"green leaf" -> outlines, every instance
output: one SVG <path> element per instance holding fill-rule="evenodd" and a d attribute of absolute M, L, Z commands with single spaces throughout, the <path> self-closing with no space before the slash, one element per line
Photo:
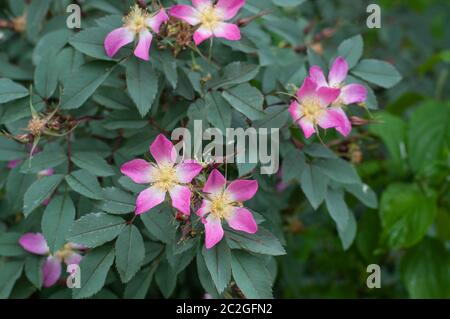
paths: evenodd
<path fill-rule="evenodd" d="M 348 224 L 350 216 L 350 212 L 345 202 L 344 197 L 344 192 L 341 190 L 336 190 L 329 187 L 326 194 L 326 203 L 328 211 L 330 215 L 335 222 L 337 226 L 337 228 L 341 230 L 345 230 Z"/>
<path fill-rule="evenodd" d="M 253 121 L 263 118 L 266 114 L 263 110 L 264 96 L 259 90 L 252 86 L 247 83 L 240 85 L 224 91 L 222 95 L 228 102 L 235 109 L 240 112 Z"/>
<path fill-rule="evenodd" d="M 52 199 L 44 212 L 41 225 L 43 234 L 49 247 L 51 253 L 53 254 L 65 244 L 65 237 L 69 229 L 72 225 L 75 219 L 75 213 L 76 215 L 75 207 L 69 195 L 67 193 L 63 196 L 59 196 Z"/>
<path fill-rule="evenodd" d="M 335 154 L 328 148 L 320 144 L 314 143 L 313 144 L 307 145 L 303 150 L 306 154 L 312 157 L 317 158 L 333 159 L 337 158 Z"/>
<path fill-rule="evenodd" d="M 85 255 L 80 264 L 81 280 L 81 288 L 77 289 L 73 289 L 73 297 L 76 299 L 87 298 L 92 296 L 101 290 L 105 283 L 106 277 L 114 261 L 114 249 L 108 245 L 94 249 Z"/>
<path fill-rule="evenodd" d="M 214 297 L 219 298 L 219 294 L 217 291 L 214 283 L 205 262 L 205 260 L 199 249 L 197 254 L 196 261 L 197 269 L 197 273 L 199 277 L 199 280 L 203 288 L 203 289 Z"/>
<path fill-rule="evenodd" d="M 28 90 L 24 87 L 23 86 L 12 81 L 9 79 L 3 78 L 1 79 L 0 80 L 0 104 L 7 103 L 7 102 L 15 100 L 28 96 L 29 94 Z"/>
<path fill-rule="evenodd" d="M 165 257 L 160 263 L 156 271 L 155 275 L 155 279 L 162 293 L 165 298 L 169 298 L 175 290 L 177 279 L 177 272 L 173 268 L 168 262 Z"/>
<path fill-rule="evenodd" d="M 209 93 L 205 97 L 206 106 L 208 109 L 207 118 L 210 123 L 215 127 L 222 131 L 222 132 L 226 132 L 227 128 L 231 127 L 232 117 L 232 110 L 230 105 L 222 96 L 219 92 L 214 91 Z"/>
<path fill-rule="evenodd" d="M 124 299 L 145 299 L 146 296 L 151 284 L 156 268 L 157 264 L 155 263 L 145 268 L 136 274 L 136 276 L 126 285 L 124 293 Z"/>
<path fill-rule="evenodd" d="M 305 155 L 300 150 L 296 149 L 292 149 L 285 155 L 282 166 L 282 179 L 284 183 L 288 183 L 294 179 L 299 180 L 301 179 L 301 176 L 306 165 Z"/>
<path fill-rule="evenodd" d="M 13 232 L 8 233 L 4 232 L 4 233 L 0 234 L 0 256 L 4 256 L 8 257 L 19 256 L 26 254 L 25 250 L 19 245 L 19 240 L 22 235 L 21 233 L 11 233 Z"/>
<path fill-rule="evenodd" d="M 352 71 L 353 74 L 369 82 L 384 88 L 390 88 L 394 86 L 399 83 L 402 78 L 401 74 L 398 72 L 394 66 L 386 62 L 378 60 L 369 59 L 365 59 L 360 61 Z"/>
<path fill-rule="evenodd" d="M 344 187 L 346 191 L 350 193 L 354 196 L 365 205 L 370 208 L 376 209 L 378 206 L 377 196 L 373 190 L 367 185 L 363 183 L 357 183 L 353 184 L 345 184 Z"/>
<path fill-rule="evenodd" d="M 54 65 L 56 57 L 55 55 L 48 55 L 42 59 L 35 69 L 34 80 L 35 87 L 38 94 L 44 98 L 48 98 L 52 96 L 56 89 L 58 84 L 58 69 Z"/>
<path fill-rule="evenodd" d="M 407 157 L 406 148 L 406 123 L 399 117 L 390 114 L 386 112 L 379 112 L 377 115 L 379 123 L 370 125 L 369 127 L 369 131 L 382 139 L 388 150 L 394 162 L 395 167 L 400 169 L 404 169 L 405 161 Z"/>
<path fill-rule="evenodd" d="M 338 48 L 338 55 L 344 57 L 348 63 L 349 69 L 353 68 L 359 61 L 363 53 L 363 49 L 364 45 L 362 36 L 359 34 L 342 41 Z"/>
<path fill-rule="evenodd" d="M 274 4 L 279 6 L 286 7 L 294 7 L 299 5 L 305 2 L 307 0 L 272 0 Z"/>
<path fill-rule="evenodd" d="M 344 229 L 339 229 L 338 227 L 338 234 L 341 240 L 342 245 L 344 250 L 345 250 L 349 249 L 355 239 L 357 231 L 357 225 L 356 220 L 353 214 L 353 213 L 350 212 L 349 219 L 347 225 Z"/>
<path fill-rule="evenodd" d="M 450 255 L 448 251 L 442 243 L 434 239 L 426 238 L 423 242 L 408 251 L 403 257 L 400 264 L 400 272 L 402 280 L 406 287 L 411 298 L 450 298 Z"/>
<path fill-rule="evenodd" d="M 40 38 L 33 52 L 32 58 L 33 64 L 39 67 L 41 63 L 47 64 L 46 60 L 50 63 L 49 57 L 55 58 L 55 57 L 63 48 L 67 44 L 69 37 L 73 34 L 71 29 L 65 28 L 61 28 L 60 30 L 52 31 L 46 34 Z M 54 64 L 52 66 L 54 69 Z"/>
<path fill-rule="evenodd" d="M 272 293 L 271 276 L 265 265 L 264 261 L 259 257 L 240 251 L 233 251 L 231 261 L 233 277 L 237 285 L 243 293 L 247 299 L 269 299 L 273 298 Z"/>
<path fill-rule="evenodd" d="M 42 266 L 45 260 L 45 259 L 40 256 L 30 254 L 26 257 L 25 264 L 25 274 L 27 278 L 36 288 L 41 289 L 43 281 L 43 277 Z"/>
<path fill-rule="evenodd" d="M 322 159 L 315 162 L 314 165 L 322 169 L 322 172 L 326 175 L 331 179 L 339 183 L 345 184 L 349 184 L 360 183 L 360 178 L 353 165 L 348 162 L 343 160 L 339 158 L 333 159 Z"/>
<path fill-rule="evenodd" d="M 63 86 L 64 88 L 61 100 L 61 109 L 76 109 L 82 106 L 94 93 L 97 89 L 108 77 L 116 65 L 109 63 L 97 61 L 85 64 L 75 71 L 63 81 Z"/>
<path fill-rule="evenodd" d="M 16 142 L 10 140 L 2 136 L 0 136 L 0 161 L 9 161 L 14 160 L 19 158 L 23 158 L 28 155 L 27 154 L 24 149 L 23 146 Z"/>
<path fill-rule="evenodd" d="M 102 157 L 96 153 L 90 152 L 75 152 L 71 158 L 72 162 L 78 166 L 88 171 L 92 174 L 96 176 L 100 176 L 104 177 L 111 176 L 115 175 L 114 171 Z"/>
<path fill-rule="evenodd" d="M 300 179 L 300 183 L 302 190 L 313 208 L 317 210 L 320 205 L 323 201 L 325 197 L 328 182 L 328 178 L 322 172 L 321 168 L 314 165 L 307 164 L 302 174 Z"/>
<path fill-rule="evenodd" d="M 104 199 L 99 206 L 100 210 L 113 214 L 125 214 L 130 213 L 135 211 L 135 205 L 136 197 L 118 188 L 112 187 L 108 187 L 103 190 Z"/>
<path fill-rule="evenodd" d="M 43 170 L 56 167 L 63 164 L 67 161 L 67 157 L 63 150 L 59 149 L 60 150 L 45 150 L 37 154 L 32 157 L 25 160 L 21 167 L 20 172 L 26 174 L 34 173 L 38 173 Z"/>
<path fill-rule="evenodd" d="M 435 198 L 427 195 L 415 185 L 411 184 L 392 184 L 383 193 L 380 203 L 380 214 L 383 230 L 382 237 L 388 244 L 391 248 L 406 248 L 412 246 L 422 240 L 434 220 L 437 211 Z"/>
<path fill-rule="evenodd" d="M 137 107 L 141 116 L 144 117 L 150 110 L 158 92 L 158 77 L 150 63 L 137 59 L 130 59 L 126 64 L 126 76 L 127 88 L 129 93 Z"/>
<path fill-rule="evenodd" d="M 221 76 L 217 79 L 207 82 L 208 88 L 215 89 L 222 87 L 249 82 L 251 80 L 256 77 L 259 72 L 259 66 L 240 62 L 233 62 L 224 68 Z"/>
<path fill-rule="evenodd" d="M 445 145 L 450 145 L 446 139 L 450 126 L 450 103 L 441 103 L 431 101 L 421 105 L 412 113 L 409 124 L 407 149 L 411 166 L 415 172 L 419 172 L 435 160 L 442 151 Z"/>
<path fill-rule="evenodd" d="M 50 198 L 52 194 L 60 184 L 64 176 L 62 175 L 53 175 L 51 176 L 45 176 L 39 179 L 32 184 L 24 194 L 24 199 L 23 212 L 26 217 L 35 209 L 46 199 Z"/>
<path fill-rule="evenodd" d="M 123 283 L 129 282 L 141 268 L 145 255 L 145 249 L 143 239 L 138 229 L 133 225 L 127 225 L 122 231 L 116 241 L 115 247 L 116 255 L 116 267 Z"/>
<path fill-rule="evenodd" d="M 12 260 L 4 261 L 0 260 L 0 299 L 7 299 L 10 295 L 12 290 L 15 283 L 21 275 L 23 269 L 23 265 L 24 265 L 23 261 L 16 261 Z"/>
<path fill-rule="evenodd" d="M 32 1 L 29 5 L 27 9 L 26 22 L 26 31 L 29 38 L 33 39 L 37 37 L 42 28 L 45 17 L 50 7 L 52 0 L 41 0 L 39 1 Z"/>
<path fill-rule="evenodd" d="M 250 234 L 243 232 L 236 231 L 226 227 L 225 233 L 225 237 L 231 249 L 242 249 L 250 251 L 259 254 L 270 255 L 277 256 L 286 254 L 284 249 L 280 242 L 275 236 L 265 229 L 259 225 L 257 233 L 253 234 Z"/>
<path fill-rule="evenodd" d="M 289 117 L 289 113 L 286 106 L 282 105 L 280 106 L 274 106 L 270 107 L 265 110 L 266 114 L 263 118 L 254 122 L 253 125 L 256 129 L 265 128 L 269 130 L 273 128 L 282 128 L 288 121 Z"/>
<path fill-rule="evenodd" d="M 226 243 L 226 241 L 222 240 L 216 245 L 210 249 L 203 248 L 202 252 L 206 266 L 216 287 L 218 292 L 222 293 L 228 285 L 231 278 L 231 253 Z"/>
<path fill-rule="evenodd" d="M 117 216 L 112 216 L 105 213 L 91 213 L 82 217 L 76 221 L 69 230 L 67 237 L 67 241 L 68 241 L 84 245 L 90 248 L 96 247 L 112 240 L 117 237 L 125 226 L 125 221 L 121 218 Z"/>
<path fill-rule="evenodd" d="M 82 169 L 71 173 L 71 174 L 65 177 L 67 183 L 71 189 L 80 194 L 86 197 L 97 200 L 101 200 L 104 198 L 102 189 L 96 177 L 87 171 Z"/>
<path fill-rule="evenodd" d="M 165 205 L 159 205 L 148 212 L 144 214 L 140 215 L 141 219 L 145 226 L 152 236 L 164 243 L 168 244 L 172 243 L 175 239 L 175 228 L 173 224 L 174 220 L 171 213 L 171 209 Z"/>
<path fill-rule="evenodd" d="M 20 173 L 20 167 L 16 167 L 12 169 L 8 176 L 6 184 L 6 197 L 7 201 L 11 206 L 12 209 L 19 211 L 23 209 L 23 195 L 36 179 L 35 175 L 29 175 Z"/>

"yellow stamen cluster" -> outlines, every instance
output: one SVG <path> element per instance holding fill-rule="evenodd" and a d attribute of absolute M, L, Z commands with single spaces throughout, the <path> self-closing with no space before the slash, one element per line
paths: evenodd
<path fill-rule="evenodd" d="M 221 22 L 220 18 L 217 13 L 215 8 L 213 6 L 209 6 L 202 11 L 200 17 L 201 24 L 205 27 L 211 30 L 212 30 Z"/>
<path fill-rule="evenodd" d="M 146 21 L 150 16 L 148 12 L 146 10 L 142 9 L 137 5 L 135 5 L 124 19 L 124 25 L 129 29 L 137 34 L 146 29 L 147 27 Z"/>
<path fill-rule="evenodd" d="M 154 181 L 153 186 L 154 186 L 165 192 L 169 190 L 178 184 L 178 179 L 176 175 L 176 170 L 173 166 L 167 165 L 160 165 L 155 171 L 154 176 L 153 174 Z"/>
<path fill-rule="evenodd" d="M 233 207 L 232 202 L 229 197 L 225 192 L 222 193 L 214 196 L 211 200 L 210 209 L 213 216 L 220 219 L 225 219 L 229 217 L 231 215 Z"/>
<path fill-rule="evenodd" d="M 70 256 L 73 252 L 73 248 L 71 244 L 69 243 L 67 244 L 65 244 L 62 249 L 58 250 L 54 255 L 62 260 Z"/>
<path fill-rule="evenodd" d="M 27 128 L 28 131 L 34 136 L 39 136 L 43 131 L 44 130 L 48 120 L 37 117 L 33 117 L 29 122 Z"/>
<path fill-rule="evenodd" d="M 304 99 L 301 104 L 300 108 L 304 118 L 309 121 L 315 124 L 317 124 L 317 123 L 325 111 L 325 107 L 322 106 L 319 100 L 314 98 L 309 98 L 311 99 Z"/>

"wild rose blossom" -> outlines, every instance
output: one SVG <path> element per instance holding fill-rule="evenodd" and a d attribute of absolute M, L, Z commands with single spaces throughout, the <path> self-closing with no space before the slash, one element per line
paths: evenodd
<path fill-rule="evenodd" d="M 104 44 L 105 49 L 108 56 L 112 57 L 124 46 L 138 39 L 137 45 L 134 51 L 134 55 L 139 58 L 148 61 L 149 59 L 149 51 L 153 37 L 151 31 L 155 33 L 159 33 L 161 24 L 168 20 L 168 16 L 163 8 L 157 14 L 151 14 L 146 10 L 141 8 L 136 4 L 124 19 L 124 23 L 123 27 L 118 28 L 109 33 L 105 39 Z"/>
<path fill-rule="evenodd" d="M 367 90 L 362 84 L 349 84 L 345 85 L 345 80 L 348 74 L 348 64 L 344 57 L 337 57 L 333 63 L 328 76 L 328 82 L 322 70 L 319 66 L 312 66 L 310 69 L 310 76 L 316 83 L 320 87 L 340 88 L 340 94 L 336 100 L 331 104 L 334 106 L 340 106 L 364 102 L 367 98 Z"/>
<path fill-rule="evenodd" d="M 295 122 L 299 124 L 303 131 L 306 138 L 309 138 L 312 134 L 316 132 L 317 127 L 319 126 L 325 129 L 334 128 L 340 133 L 346 137 L 351 131 L 351 124 L 341 107 L 330 107 L 330 104 L 336 100 L 340 94 L 340 89 L 336 88 L 320 87 L 311 77 L 307 77 L 304 81 L 302 86 L 297 93 L 297 99 L 290 104 L 289 111 Z"/>
<path fill-rule="evenodd" d="M 258 183 L 254 180 L 234 180 L 227 188 L 225 177 L 215 168 L 209 176 L 203 188 L 205 194 L 205 198 L 202 203 L 196 214 L 201 217 L 205 228 L 205 245 L 207 249 L 214 247 L 223 237 L 224 233 L 222 225 L 222 220 L 226 220 L 229 226 L 234 229 L 252 234 L 256 233 L 258 228 L 255 220 L 251 212 L 243 207 L 242 202 L 249 200 L 255 195 L 258 189 Z"/>
<path fill-rule="evenodd" d="M 144 213 L 163 202 L 167 192 L 171 195 L 172 206 L 185 215 L 190 215 L 190 207 L 191 191 L 188 185 L 200 172 L 203 167 L 197 162 L 192 160 L 184 161 L 177 165 L 175 163 L 177 156 L 176 150 L 171 141 L 167 139 L 164 135 L 160 134 L 155 140 L 150 147 L 150 152 L 156 161 L 156 165 L 141 159 L 136 159 L 122 165 L 121 172 L 130 178 L 136 183 L 141 184 L 148 184 L 151 186 L 139 194 L 136 203 L 136 215 Z"/>
<path fill-rule="evenodd" d="M 225 22 L 236 16 L 238 12 L 245 4 L 245 0 L 219 0 L 215 6 L 210 0 L 192 0 L 193 7 L 186 5 L 176 5 L 170 9 L 169 14 L 184 21 L 193 26 L 199 26 L 193 36 L 195 44 L 198 45 L 207 39 L 214 37 L 224 38 L 233 41 L 241 40 L 241 34 L 238 26 L 234 24 Z"/>
<path fill-rule="evenodd" d="M 86 247 L 72 243 L 67 243 L 63 248 L 59 250 L 53 255 L 50 254 L 50 250 L 44 237 L 41 233 L 26 233 L 19 238 L 19 243 L 26 251 L 37 255 L 48 256 L 43 265 L 41 270 L 43 275 L 43 286 L 48 287 L 52 286 L 57 282 L 61 275 L 61 264 L 63 261 L 66 265 L 75 264 L 79 264 L 83 256 L 79 252 Z"/>

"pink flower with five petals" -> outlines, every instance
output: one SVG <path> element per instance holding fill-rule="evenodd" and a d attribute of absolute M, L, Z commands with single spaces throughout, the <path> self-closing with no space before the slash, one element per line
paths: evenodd
<path fill-rule="evenodd" d="M 226 220 L 229 226 L 234 229 L 252 234 L 257 232 L 258 227 L 254 218 L 251 212 L 242 206 L 242 202 L 249 200 L 255 195 L 258 189 L 258 183 L 254 180 L 236 180 L 232 182 L 226 188 L 226 181 L 224 176 L 215 168 L 209 176 L 207 181 L 204 186 L 203 191 L 205 194 L 205 198 L 196 214 L 201 217 L 205 227 L 205 245 L 207 249 L 214 247 L 223 237 L 224 233 L 222 225 L 222 220 Z"/>
<path fill-rule="evenodd" d="M 121 172 L 130 178 L 136 183 L 141 184 L 148 184 L 151 186 L 140 193 L 136 201 L 136 215 L 144 213 L 165 201 L 167 191 L 169 193 L 172 201 L 172 206 L 185 215 L 190 215 L 190 207 L 191 191 L 188 185 L 201 171 L 203 167 L 195 161 L 191 160 L 184 161 L 177 165 L 175 163 L 177 156 L 176 150 L 171 141 L 167 139 L 164 135 L 160 134 L 155 140 L 150 147 L 150 152 L 156 161 L 156 165 L 141 159 L 136 159 L 126 163 L 121 166 Z"/>
<path fill-rule="evenodd" d="M 238 12 L 245 4 L 245 0 L 219 0 L 215 5 L 209 0 L 192 0 L 193 7 L 186 5 L 176 5 L 170 9 L 169 14 L 184 21 L 193 26 L 199 26 L 194 35 L 194 41 L 196 45 L 198 45 L 207 39 L 214 37 L 224 38 L 233 41 L 241 40 L 241 34 L 238 26 L 234 24 L 225 22 L 236 16 Z"/>
<path fill-rule="evenodd" d="M 108 56 L 112 57 L 124 46 L 132 42 L 137 38 L 138 42 L 133 54 L 139 58 L 148 61 L 149 59 L 149 51 L 153 37 L 150 30 L 158 34 L 159 32 L 161 24 L 168 20 L 168 16 L 163 8 L 157 14 L 151 14 L 146 10 L 141 8 L 136 4 L 124 19 L 124 23 L 123 27 L 118 28 L 109 33 L 105 39 L 104 44 L 105 50 Z"/>
<path fill-rule="evenodd" d="M 345 85 L 345 80 L 348 74 L 348 64 L 344 57 L 337 57 L 333 63 L 328 76 L 328 82 L 322 70 L 319 66 L 312 66 L 310 69 L 310 76 L 319 87 L 324 87 L 337 88 L 341 89 L 340 94 L 337 99 L 333 102 L 333 106 L 340 106 L 364 102 L 367 98 L 367 89 L 363 85 L 354 83 Z"/>
<path fill-rule="evenodd" d="M 351 131 L 351 124 L 345 113 L 341 107 L 334 107 L 329 105 L 339 97 L 341 89 L 336 88 L 324 87 L 320 87 L 311 77 L 307 77 L 302 86 L 297 93 L 297 99 L 290 104 L 289 111 L 295 122 L 299 124 L 307 139 L 316 132 L 317 127 L 319 126 L 325 129 L 334 128 L 340 133 L 346 137 Z"/>
<path fill-rule="evenodd" d="M 43 284 L 44 287 L 48 287 L 52 286 L 57 282 L 61 275 L 61 264 L 63 261 L 66 265 L 75 264 L 79 264 L 83 256 L 78 252 L 86 247 L 72 243 L 68 243 L 53 255 L 50 254 L 50 250 L 44 237 L 41 233 L 26 233 L 19 238 L 19 243 L 26 251 L 37 255 L 48 256 L 43 265 L 42 264 Z"/>

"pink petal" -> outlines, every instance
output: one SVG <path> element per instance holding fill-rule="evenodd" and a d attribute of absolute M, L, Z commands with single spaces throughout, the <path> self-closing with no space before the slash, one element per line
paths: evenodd
<path fill-rule="evenodd" d="M 188 186 L 182 186 L 178 185 L 169 190 L 170 196 L 172 200 L 172 206 L 178 210 L 182 213 L 189 216 L 190 214 L 190 206 L 191 192 Z"/>
<path fill-rule="evenodd" d="M 295 101 L 290 104 L 289 111 L 295 123 L 296 122 L 297 122 L 302 118 L 303 114 L 301 111 L 300 105 Z"/>
<path fill-rule="evenodd" d="M 16 160 L 12 160 L 8 162 L 7 167 L 7 168 L 12 169 L 18 166 L 22 161 L 22 159 L 14 159 Z"/>
<path fill-rule="evenodd" d="M 65 261 L 66 265 L 76 264 L 77 265 L 79 264 L 82 258 L 82 256 L 80 254 L 73 252 L 64 258 L 64 263 Z"/>
<path fill-rule="evenodd" d="M 190 183 L 192 180 L 194 178 L 202 171 L 203 167 L 199 163 L 193 162 L 184 162 L 176 166 L 176 172 L 178 179 L 179 183 Z"/>
<path fill-rule="evenodd" d="M 248 200 L 252 198 L 256 193 L 258 189 L 258 182 L 255 180 L 235 180 L 228 186 L 226 190 L 229 195 L 231 200 L 238 202 L 243 202 Z"/>
<path fill-rule="evenodd" d="M 146 29 L 140 33 L 139 36 L 139 40 L 138 44 L 135 49 L 134 54 L 137 57 L 143 60 L 148 61 L 149 59 L 149 53 L 151 44 L 153 37 L 151 33 Z"/>
<path fill-rule="evenodd" d="M 224 20 L 227 20 L 232 19 L 245 4 L 245 0 L 219 0 L 216 6 L 217 10 L 219 10 Z"/>
<path fill-rule="evenodd" d="M 208 213 L 210 212 L 210 206 L 211 202 L 207 200 L 203 199 L 201 207 L 196 211 L 196 213 L 199 217 L 203 217 Z"/>
<path fill-rule="evenodd" d="M 158 165 L 165 165 L 169 164 L 172 165 L 175 163 L 177 156 L 176 150 L 171 141 L 167 139 L 163 134 L 159 134 L 155 140 L 150 147 L 150 152 L 156 161 Z"/>
<path fill-rule="evenodd" d="M 27 233 L 23 235 L 22 235 L 19 240 L 19 244 L 27 251 L 36 254 L 41 255 L 45 255 L 49 253 L 49 249 L 47 245 L 46 241 L 44 237 L 41 233 Z"/>
<path fill-rule="evenodd" d="M 169 14 L 174 17 L 182 20 L 193 26 L 199 24 L 200 22 L 200 12 L 194 8 L 190 6 L 184 5 L 176 5 L 170 9 Z"/>
<path fill-rule="evenodd" d="M 231 41 L 237 41 L 241 39 L 241 35 L 239 27 L 237 25 L 229 23 L 220 23 L 212 30 L 215 37 L 224 38 Z"/>
<path fill-rule="evenodd" d="M 146 23 L 155 33 L 159 33 L 160 29 L 160 27 L 164 22 L 168 21 L 169 18 L 165 10 L 163 9 L 161 9 L 157 14 L 147 19 Z"/>
<path fill-rule="evenodd" d="M 60 277 L 61 273 L 61 262 L 58 258 L 53 256 L 49 256 L 46 260 L 42 267 L 43 277 L 43 285 L 44 287 L 48 287 L 52 286 L 57 282 Z"/>
<path fill-rule="evenodd" d="M 113 57 L 122 47 L 130 43 L 134 40 L 135 34 L 126 27 L 122 27 L 114 30 L 107 35 L 104 42 L 105 51 L 109 57 Z"/>
<path fill-rule="evenodd" d="M 345 105 L 364 102 L 367 98 L 367 90 L 363 85 L 359 84 L 350 84 L 345 86 L 341 89 L 341 93 L 340 97 Z"/>
<path fill-rule="evenodd" d="M 252 213 L 245 208 L 235 208 L 232 215 L 227 219 L 228 225 L 232 228 L 239 231 L 243 231 L 248 233 L 253 234 L 257 232 L 258 227 Z"/>
<path fill-rule="evenodd" d="M 211 194 L 214 194 L 219 193 L 223 191 L 226 183 L 225 177 L 216 169 L 214 169 L 210 174 L 203 188 L 203 192 Z"/>
<path fill-rule="evenodd" d="M 299 120 L 298 123 L 302 129 L 306 138 L 310 138 L 315 132 L 315 129 L 313 124 L 309 121 L 303 118 L 304 119 Z"/>
<path fill-rule="evenodd" d="M 322 87 L 317 90 L 317 96 L 319 97 L 322 106 L 327 106 L 333 102 L 339 97 L 340 93 L 340 89 L 336 88 Z"/>
<path fill-rule="evenodd" d="M 223 237 L 224 233 L 221 222 L 221 220 L 211 215 L 210 215 L 204 220 L 205 232 L 205 245 L 207 249 L 209 249 L 213 247 L 219 242 L 220 242 Z"/>
<path fill-rule="evenodd" d="M 201 44 L 204 41 L 212 37 L 213 36 L 213 32 L 209 29 L 205 27 L 201 26 L 201 27 L 197 29 L 193 36 L 194 41 L 197 46 Z"/>
<path fill-rule="evenodd" d="M 313 80 L 311 77 L 306 77 L 300 89 L 298 90 L 297 95 L 301 100 L 304 99 L 308 98 L 315 95 L 316 94 L 317 84 Z"/>
<path fill-rule="evenodd" d="M 134 214 L 139 215 L 148 211 L 154 207 L 162 203 L 165 199 L 165 192 L 155 187 L 150 187 L 139 194 L 137 199 L 136 202 L 136 210 Z"/>
<path fill-rule="evenodd" d="M 348 71 L 348 64 L 344 57 L 337 57 L 332 66 L 329 75 L 329 82 L 330 86 L 335 87 L 339 86 L 345 79 L 347 77 Z"/>
<path fill-rule="evenodd" d="M 336 128 L 336 130 L 344 136 L 346 136 L 350 133 L 351 129 L 351 124 L 342 108 L 335 107 L 327 109 L 326 115 L 319 121 L 318 125 L 325 129 L 330 128 Z"/>
<path fill-rule="evenodd" d="M 123 174 L 127 176 L 131 179 L 136 183 L 141 184 L 147 184 L 153 181 L 152 175 L 156 168 L 152 165 L 146 161 L 141 159 L 136 159 L 123 164 L 120 169 Z"/>
<path fill-rule="evenodd" d="M 192 0 L 192 3 L 194 7 L 200 11 L 201 11 L 207 7 L 213 6 L 211 0 Z"/>
<path fill-rule="evenodd" d="M 320 67 L 315 65 L 310 68 L 310 76 L 315 83 L 316 83 L 318 87 L 327 87 L 328 85 L 327 81 L 323 72 L 321 68 Z"/>

